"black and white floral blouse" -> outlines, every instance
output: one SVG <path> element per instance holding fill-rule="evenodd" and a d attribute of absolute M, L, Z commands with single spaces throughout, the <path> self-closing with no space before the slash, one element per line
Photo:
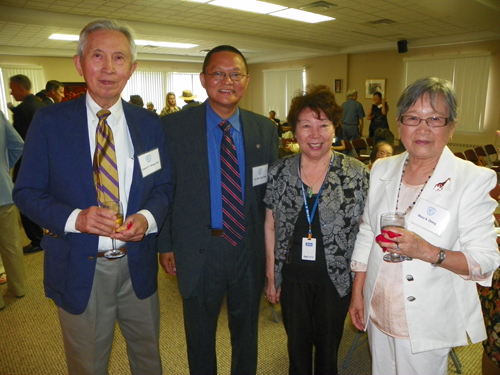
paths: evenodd
<path fill-rule="evenodd" d="M 363 211 L 368 189 L 368 173 L 364 164 L 353 158 L 340 153 L 334 152 L 334 160 L 318 204 L 319 217 L 325 251 L 326 263 L 328 274 L 341 297 L 347 295 L 351 289 L 350 261 L 358 229 L 359 220 Z M 301 181 L 298 174 L 300 153 L 280 160 L 270 168 L 266 194 L 264 201 L 269 209 L 273 211 L 275 223 L 275 287 L 279 288 L 282 281 L 281 271 L 285 260 L 289 241 L 292 237 L 298 216 L 304 204 L 301 189 Z"/>

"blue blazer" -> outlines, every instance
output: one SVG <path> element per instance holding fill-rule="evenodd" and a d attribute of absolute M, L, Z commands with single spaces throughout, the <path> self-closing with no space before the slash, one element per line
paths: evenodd
<path fill-rule="evenodd" d="M 44 236 L 41 245 L 45 250 L 44 284 L 47 297 L 52 298 L 58 306 L 73 314 L 81 314 L 87 306 L 93 282 L 98 248 L 98 236 L 80 233 L 64 233 L 64 227 L 69 216 L 76 208 L 85 209 L 96 205 L 97 199 L 94 184 L 88 132 L 86 101 L 82 98 L 43 108 L 36 113 L 28 132 L 22 164 L 13 194 L 14 200 L 21 211 L 36 223 L 52 232 L 54 236 Z M 160 229 L 165 219 L 172 200 L 173 190 L 170 164 L 160 119 L 156 114 L 123 101 L 123 108 L 134 149 L 134 171 L 129 196 L 127 216 L 144 209 L 151 211 Z M 129 269 L 133 288 L 138 298 L 143 299 L 152 295 L 157 289 L 157 234 L 150 234 L 140 242 L 127 243 Z M 138 155 L 159 148 L 162 169 L 143 178 L 138 161 Z"/>

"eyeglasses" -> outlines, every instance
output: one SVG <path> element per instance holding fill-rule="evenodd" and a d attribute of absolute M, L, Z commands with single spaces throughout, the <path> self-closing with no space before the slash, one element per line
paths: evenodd
<path fill-rule="evenodd" d="M 239 81 L 248 76 L 239 72 L 234 72 L 228 73 L 220 71 L 217 71 L 213 73 L 203 73 L 206 75 L 211 76 L 214 81 L 220 81 L 225 79 L 226 75 L 229 75 L 229 78 L 233 81 Z"/>
<path fill-rule="evenodd" d="M 431 128 L 435 128 L 442 127 L 446 126 L 449 121 L 449 119 L 444 117 L 437 117 L 435 116 L 424 119 L 420 118 L 416 116 L 402 116 L 400 117 L 400 121 L 403 125 L 410 126 L 417 126 L 422 122 L 420 121 L 425 121 L 427 125 Z"/>

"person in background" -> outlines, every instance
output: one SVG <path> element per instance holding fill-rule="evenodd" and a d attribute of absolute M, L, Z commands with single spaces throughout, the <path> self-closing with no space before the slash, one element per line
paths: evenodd
<path fill-rule="evenodd" d="M 190 374 L 217 374 L 216 345 L 217 322 L 224 296 L 227 301 L 232 350 L 231 374 L 255 374 L 257 370 L 257 354 L 259 307 L 264 284 L 265 270 L 264 222 L 265 214 L 264 198 L 268 167 L 277 159 L 278 141 L 274 124 L 266 117 L 241 109 L 238 105 L 245 93 L 249 82 L 248 67 L 244 56 L 233 46 L 224 45 L 213 48 L 205 57 L 200 79 L 209 99 L 199 106 L 163 117 L 162 121 L 172 162 L 175 185 L 174 203 L 159 238 L 160 262 L 166 273 L 177 275 L 180 292 L 183 298 L 184 316 Z M 196 136 L 186 136 L 186 129 Z"/>
<path fill-rule="evenodd" d="M 143 106 L 144 108 L 144 103 L 142 97 L 139 95 L 132 95 L 131 94 L 129 103 L 133 104 L 142 108 Z"/>
<path fill-rule="evenodd" d="M 364 120 L 365 114 L 363 107 L 357 100 L 358 94 L 357 90 L 352 89 L 347 92 L 347 96 L 348 100 L 342 104 L 343 110 L 342 119 L 343 131 L 343 135 L 345 140 L 350 141 L 361 138 L 363 133 Z"/>
<path fill-rule="evenodd" d="M 15 100 L 23 103 L 15 107 L 9 102 L 8 107 L 13 113 L 13 124 L 14 128 L 19 134 L 24 141 L 34 115 L 37 110 L 46 106 L 46 104 L 36 98 L 31 92 L 32 83 L 27 76 L 20 74 L 10 77 L 10 84 L 11 94 Z M 41 227 L 31 220 L 25 215 L 21 213 L 21 219 L 25 232 L 31 243 L 23 248 L 24 253 L 31 253 L 43 250 L 40 245 L 43 234 Z M 15 164 L 13 172 L 13 181 L 16 182 L 22 159 L 22 156 Z"/>
<path fill-rule="evenodd" d="M 301 150 L 299 154 L 280 160 L 270 169 L 265 200 L 267 206 L 265 223 L 266 253 L 267 299 L 273 304 L 281 302 L 284 323 L 288 338 L 289 375 L 321 374 L 338 374 L 337 357 L 351 294 L 351 278 L 349 265 L 368 188 L 368 176 L 364 164 L 355 159 L 330 150 L 335 133 L 334 124 L 339 122 L 342 110 L 336 103 L 334 95 L 327 86 L 312 86 L 304 93 L 293 98 L 287 119 L 294 131 Z"/>
<path fill-rule="evenodd" d="M 388 129 L 389 125 L 387 119 L 387 115 L 389 108 L 386 102 L 385 98 L 382 98 L 382 93 L 377 91 L 373 95 L 373 101 L 374 101 L 366 118 L 371 121 L 369 128 L 369 137 L 374 137 L 376 130 L 381 128 L 384 129 Z"/>
<path fill-rule="evenodd" d="M 147 104 L 147 108 L 148 110 L 153 112 L 156 113 L 156 109 L 154 108 L 154 104 L 152 102 L 148 102 Z"/>
<path fill-rule="evenodd" d="M 346 150 L 346 146 L 343 135 L 343 130 L 341 122 L 339 121 L 335 126 L 334 132 L 334 136 L 331 149 L 333 150 L 331 151 L 336 151 L 341 152 Z"/>
<path fill-rule="evenodd" d="M 35 95 L 46 104 L 49 105 L 57 103 L 60 103 L 65 96 L 64 89 L 64 85 L 60 82 L 55 80 L 51 80 L 46 83 L 45 89 Z"/>
<path fill-rule="evenodd" d="M 276 116 L 276 112 L 273 110 L 272 109 L 269 113 L 269 119 L 274 122 L 279 126 L 280 124 L 280 120 L 275 117 Z"/>
<path fill-rule="evenodd" d="M 201 104 L 199 101 L 193 100 L 197 98 L 197 95 L 193 95 L 191 91 L 192 90 L 184 90 L 182 93 L 182 94 L 183 95 L 178 98 L 183 99 L 186 104 L 182 107 L 182 110 L 184 110 L 191 107 L 200 105 Z"/>
<path fill-rule="evenodd" d="M 181 108 L 176 105 L 176 97 L 174 93 L 173 92 L 169 92 L 166 96 L 166 105 L 162 110 L 160 114 L 160 118 L 168 114 L 177 112 L 181 110 Z"/>
<path fill-rule="evenodd" d="M 44 277 L 45 294 L 56 303 L 61 327 L 69 375 L 107 375 L 116 321 L 126 341 L 131 374 L 162 374 L 162 367 L 159 346 L 159 322 L 160 314 L 157 287 L 158 270 L 157 235 L 169 211 L 173 193 L 170 164 L 160 120 L 157 115 L 121 100 L 122 91 L 137 66 L 133 31 L 126 26 L 101 18 L 90 23 L 81 31 L 74 61 L 77 71 L 85 80 L 88 90 L 85 96 L 42 109 L 34 118 L 26 140 L 22 164 L 13 194 L 14 201 L 21 211 L 46 229 L 42 244 L 45 250 Z M 123 207 L 123 225 L 118 224 L 120 218 L 116 212 L 101 205 L 107 201 L 119 201 Z M 119 258 L 108 258 L 109 249 L 120 249 Z"/>
<path fill-rule="evenodd" d="M 8 280 L 3 280 L 2 284 L 8 282 L 8 291 L 13 294 L 16 298 L 23 298 L 26 292 L 25 285 L 25 271 L 20 230 L 18 220 L 18 211 L 13 201 L 12 196 L 13 183 L 10 174 L 10 170 L 21 156 L 23 152 L 23 140 L 17 132 L 8 121 L 3 113 L 0 110 L 0 254 L 6 274 L 8 275 Z M 5 302 L 2 294 L 0 291 L 0 310 L 5 309 Z"/>
<path fill-rule="evenodd" d="M 491 287 L 487 287 L 479 286 L 479 293 L 487 335 L 487 339 L 483 343 L 482 370 L 482 375 L 500 375 L 500 315 L 498 307 L 500 303 L 500 268 L 498 268 L 493 275 Z M 500 200 L 500 196 L 493 196 L 497 201 Z M 497 136 L 500 136 L 500 130 L 496 131 Z M 493 190 L 491 194 L 493 195 Z"/>
<path fill-rule="evenodd" d="M 450 81 L 434 77 L 427 77 L 415 81 L 404 90 L 397 104 L 397 118 L 399 135 L 407 150 L 402 155 L 377 160 L 370 173 L 370 185 L 368 197 L 352 257 L 351 268 L 355 273 L 350 311 L 351 321 L 360 331 L 367 328 L 372 358 L 372 375 L 447 374 L 448 356 L 452 347 L 468 344 L 468 337 L 473 344 L 487 338 L 475 283 L 490 286 L 492 275 L 500 263 L 493 212 L 498 204 L 488 195 L 496 184 L 495 172 L 456 157 L 446 145 L 455 131 L 458 106 L 454 89 Z M 405 228 L 393 226 L 381 228 L 381 215 L 390 212 L 402 212 L 405 218 Z M 394 263 L 383 260 L 384 251 L 412 258 Z"/>
<path fill-rule="evenodd" d="M 374 162 L 379 159 L 389 157 L 393 155 L 394 151 L 394 147 L 393 145 L 389 143 L 384 141 L 379 141 L 381 142 L 376 143 L 373 148 L 370 155 L 370 164 L 367 166 L 370 171 L 372 167 Z"/>

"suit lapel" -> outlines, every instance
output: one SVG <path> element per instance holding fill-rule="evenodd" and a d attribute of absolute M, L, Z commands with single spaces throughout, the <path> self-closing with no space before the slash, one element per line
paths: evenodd
<path fill-rule="evenodd" d="M 88 127 L 87 120 L 87 112 L 85 96 L 74 101 L 75 105 L 66 109 L 64 113 L 63 122 L 59 127 L 64 139 L 67 143 L 68 155 L 64 156 L 74 159 L 75 170 L 74 177 L 80 180 L 80 184 L 85 187 L 87 194 L 84 195 L 87 197 L 96 197 L 92 202 L 88 202 L 94 205 L 97 204 L 97 197 L 94 182 L 92 163 L 92 157 L 90 150 Z"/>
<path fill-rule="evenodd" d="M 243 136 L 245 151 L 245 210 L 247 213 L 251 202 L 250 195 L 253 190 L 253 168 L 255 165 L 255 150 L 263 146 L 259 142 L 258 135 L 256 131 L 257 127 L 252 124 L 252 119 L 245 110 L 240 109 L 241 123 L 242 121 Z"/>
<path fill-rule="evenodd" d="M 388 169 L 385 172 L 380 178 L 380 180 L 384 186 L 385 194 L 387 205 L 389 211 L 396 211 L 396 202 L 398 194 L 399 186 L 401 180 L 401 176 L 404 165 L 406 158 L 407 154 L 406 152 L 400 156 L 396 163 L 395 163 Z M 400 207 L 398 207 L 399 211 L 405 211 Z"/>

